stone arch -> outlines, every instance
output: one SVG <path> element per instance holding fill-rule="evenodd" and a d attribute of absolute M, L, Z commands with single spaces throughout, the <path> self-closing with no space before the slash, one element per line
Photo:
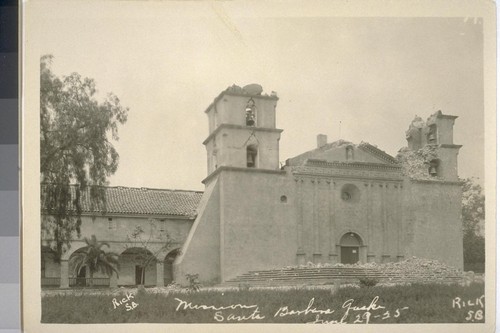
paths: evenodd
<path fill-rule="evenodd" d="M 68 273 L 70 281 L 69 282 L 70 286 L 74 286 L 81 287 L 87 286 L 87 279 L 89 276 L 89 272 L 87 266 L 82 266 L 77 272 L 76 269 L 75 264 L 72 260 L 78 253 L 82 253 L 86 248 L 88 246 L 84 246 L 77 249 L 73 249 L 70 254 L 68 260 Z"/>
<path fill-rule="evenodd" d="M 367 245 L 365 241 L 366 238 L 363 235 L 363 234 L 356 229 L 352 229 L 351 228 L 347 229 L 343 229 L 341 233 L 340 232 L 338 237 L 337 235 L 337 245 L 340 245 L 341 240 L 344 235 L 351 233 L 355 234 L 358 238 L 359 237 L 361 244 L 360 246 L 365 246 Z"/>
<path fill-rule="evenodd" d="M 173 264 L 176 259 L 180 253 L 180 248 L 176 248 L 167 253 L 163 261 L 164 265 L 164 285 L 167 285 L 174 281 L 174 279 Z"/>
<path fill-rule="evenodd" d="M 349 264 L 353 264 L 358 262 L 365 263 L 367 262 L 367 247 L 363 236 L 358 232 L 354 230 L 348 229 L 340 233 L 336 243 L 337 251 L 340 255 L 340 263 Z"/>
<path fill-rule="evenodd" d="M 71 243 L 71 247 L 65 252 L 62 254 L 61 259 L 62 260 L 69 260 L 72 255 L 77 251 L 85 247 L 86 247 L 86 245 L 85 241 L 81 240 L 77 240 L 79 241 L 74 241 Z"/>
<path fill-rule="evenodd" d="M 117 283 L 120 285 L 137 285 L 141 284 L 148 285 L 156 285 L 157 269 L 156 263 L 157 259 L 152 259 L 150 262 L 146 263 L 146 259 L 150 256 L 154 256 L 150 250 L 140 247 L 130 247 L 120 252 L 119 257 L 120 275 Z"/>

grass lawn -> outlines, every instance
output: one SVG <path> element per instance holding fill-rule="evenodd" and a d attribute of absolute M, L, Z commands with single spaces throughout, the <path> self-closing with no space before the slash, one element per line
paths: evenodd
<path fill-rule="evenodd" d="M 302 288 L 280 289 L 221 290 L 211 289 L 192 292 L 173 291 L 166 293 L 156 293 L 133 290 L 124 291 L 120 294 L 91 294 L 79 291 L 79 294 L 52 295 L 48 293 L 42 297 L 42 323 L 228 323 L 419 323 L 449 323 L 484 322 L 484 284 L 474 283 L 469 286 L 429 284 L 385 287 L 381 286 L 358 288 L 353 286 L 341 288 L 333 292 L 329 289 L 310 289 Z"/>

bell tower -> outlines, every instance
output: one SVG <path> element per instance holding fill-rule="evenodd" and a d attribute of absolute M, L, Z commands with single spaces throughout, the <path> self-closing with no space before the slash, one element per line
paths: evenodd
<path fill-rule="evenodd" d="M 433 145 L 437 145 L 438 149 L 438 159 L 434 160 L 430 162 L 429 173 L 433 176 L 440 176 L 445 180 L 454 181 L 458 181 L 458 157 L 459 149 L 463 146 L 454 144 L 453 139 L 453 128 L 455 120 L 459 116 L 447 115 L 443 114 L 441 111 L 437 111 L 427 119 L 425 133 L 427 144 Z"/>
<path fill-rule="evenodd" d="M 443 114 L 440 110 L 432 114 L 425 123 L 420 117 L 416 117 L 412 122 L 406 134 L 409 149 L 418 150 L 426 146 L 432 146 L 436 147 L 437 157 L 429 162 L 429 176 L 436 177 L 450 181 L 458 181 L 458 162 L 457 160 L 459 149 L 463 146 L 454 144 L 453 139 L 453 128 L 455 120 L 457 116 Z"/>
<path fill-rule="evenodd" d="M 207 150 L 207 174 L 210 175 L 222 167 L 249 168 L 255 169 L 279 170 L 279 141 L 282 130 L 276 128 L 276 107 L 278 99 L 276 93 L 264 94 L 261 86 L 257 84 L 251 84 L 242 88 L 234 85 L 221 92 L 205 111 L 209 121 L 209 134 L 203 143 Z"/>

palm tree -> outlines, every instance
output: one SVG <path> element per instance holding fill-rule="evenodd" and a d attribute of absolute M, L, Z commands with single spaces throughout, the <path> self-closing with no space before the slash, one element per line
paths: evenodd
<path fill-rule="evenodd" d="M 93 286 L 93 274 L 99 271 L 109 276 L 110 277 L 114 272 L 118 275 L 119 264 L 118 259 L 119 255 L 113 252 L 107 252 L 102 249 L 103 245 L 109 248 L 109 244 L 105 242 L 101 242 L 97 241 L 96 236 L 92 235 L 90 239 L 84 238 L 87 246 L 74 254 L 70 260 L 70 264 L 74 267 L 75 276 L 79 274 L 78 273 L 82 267 L 86 266 L 90 275 L 90 286 Z"/>

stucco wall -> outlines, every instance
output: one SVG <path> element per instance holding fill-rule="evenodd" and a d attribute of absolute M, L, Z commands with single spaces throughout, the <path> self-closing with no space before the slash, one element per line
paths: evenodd
<path fill-rule="evenodd" d="M 402 233 L 401 228 L 401 216 L 400 181 L 385 181 L 330 178 L 299 175 L 296 185 L 297 197 L 297 213 L 299 230 L 302 230 L 298 245 L 304 250 L 305 261 L 318 262 L 340 262 L 340 239 L 344 234 L 353 232 L 360 236 L 365 247 L 359 261 L 396 261 L 399 251 L 398 235 Z M 342 193 L 345 186 L 354 187 L 359 191 L 356 196 L 348 200 L 342 199 Z"/>
<path fill-rule="evenodd" d="M 140 265 L 142 263 L 138 260 L 136 260 L 135 255 L 131 254 L 122 254 L 120 257 L 120 272 L 118 280 L 118 285 L 136 285 L 136 265 Z M 146 267 L 145 276 L 145 285 L 156 285 L 156 263 L 154 262 Z"/>
<path fill-rule="evenodd" d="M 258 149 L 257 158 L 257 167 L 265 169 L 278 169 L 280 131 L 264 131 L 257 128 L 238 128 L 224 127 L 214 135 L 214 137 L 206 143 L 208 175 L 216 170 L 215 163 L 217 167 L 224 166 L 247 167 L 247 146 L 254 145 Z"/>
<path fill-rule="evenodd" d="M 423 258 L 435 259 L 458 268 L 463 269 L 463 246 L 461 218 L 461 184 L 446 184 L 438 182 L 413 182 L 407 181 L 405 196 L 405 221 L 407 232 L 405 239 L 407 254 Z"/>
<path fill-rule="evenodd" d="M 440 172 L 439 176 L 446 180 L 453 181 L 458 181 L 458 166 L 457 161 L 459 152 L 459 148 L 438 148 L 438 155 L 440 162 L 439 168 Z"/>
<path fill-rule="evenodd" d="M 214 179 L 207 187 L 202 197 L 198 210 L 198 215 L 183 246 L 179 255 L 174 262 L 174 279 L 178 284 L 186 285 L 186 274 L 199 274 L 200 281 L 207 283 L 216 283 L 220 282 L 220 232 L 219 226 L 220 214 L 219 185 L 217 179 Z"/>
<path fill-rule="evenodd" d="M 223 210 L 221 214 L 221 225 L 223 238 L 221 244 L 222 279 L 227 280 L 250 270 L 275 268 L 295 264 L 297 233 L 294 211 L 294 199 L 293 178 L 283 172 L 277 173 L 265 173 L 261 171 L 240 170 L 223 171 L 219 179 L 220 187 L 220 198 L 223 203 Z M 286 196 L 286 200 L 281 196 Z"/>
<path fill-rule="evenodd" d="M 148 217 L 128 217 L 112 215 L 108 216 L 98 216 L 94 220 L 89 216 L 82 216 L 81 237 L 72 241 L 70 249 L 62 257 L 63 260 L 70 260 L 75 251 L 86 246 L 84 239 L 96 235 L 98 241 L 109 243 L 109 248 L 104 245 L 103 250 L 114 252 L 120 255 L 119 260 L 120 265 L 118 285 L 135 285 L 135 266 L 141 264 L 134 255 L 124 253 L 127 249 L 128 253 L 134 247 L 140 248 L 142 243 L 128 241 L 126 236 L 130 236 L 136 226 L 140 226 L 145 232 L 142 238 L 145 242 L 148 240 L 152 226 Z M 153 233 L 154 237 L 151 241 L 147 242 L 147 247 L 151 252 L 156 253 L 165 243 L 167 233 L 175 241 L 172 245 L 171 249 L 179 247 L 185 242 L 193 221 L 188 219 L 161 217 L 155 217 L 162 221 L 156 221 L 153 225 Z M 44 253 L 45 263 L 45 277 L 61 277 L 61 266 L 52 259 L 52 254 Z M 156 285 L 157 280 L 156 269 L 156 263 L 153 263 L 146 268 L 145 279 L 145 284 L 150 285 Z M 74 272 L 73 267 L 69 267 L 69 276 L 77 276 Z M 108 277 L 98 271 L 93 277 Z M 172 270 L 166 264 L 163 271 Z M 162 258 L 166 253 L 159 253 Z M 112 219 L 110 222 L 108 218 Z"/>
<path fill-rule="evenodd" d="M 255 104 L 256 118 L 257 122 L 256 127 L 275 128 L 275 107 L 277 103 L 276 99 L 264 98 L 257 96 L 243 96 L 225 95 L 216 102 L 217 112 L 217 119 L 212 123 L 217 124 L 222 123 L 240 125 L 244 126 L 246 124 L 245 111 L 248 101 L 252 98 Z M 216 114 L 211 110 L 209 113 L 209 117 Z"/>
<path fill-rule="evenodd" d="M 109 216 L 97 216 L 94 220 L 89 216 L 82 216 L 81 235 L 80 239 L 75 237 L 71 244 L 71 248 L 63 255 L 63 259 L 69 259 L 70 255 L 75 251 L 86 246 L 84 239 L 85 237 L 89 238 L 93 235 L 96 235 L 98 241 L 106 242 L 110 245 L 110 249 L 104 249 L 120 254 L 129 247 L 134 247 L 134 242 L 127 241 L 127 236 L 131 235 L 136 226 L 140 226 L 144 230 L 143 239 L 145 240 L 150 236 L 151 224 L 148 217 L 133 217 L 115 216 L 111 215 Z M 162 246 L 166 240 L 166 236 L 168 233 L 178 246 L 184 243 L 194 220 L 188 219 L 161 217 L 153 217 L 159 219 L 164 219 L 164 221 L 155 221 L 153 225 L 154 237 L 149 244 L 152 250 Z M 108 221 L 109 217 L 113 221 Z M 135 243 L 140 245 L 140 242 Z"/>

